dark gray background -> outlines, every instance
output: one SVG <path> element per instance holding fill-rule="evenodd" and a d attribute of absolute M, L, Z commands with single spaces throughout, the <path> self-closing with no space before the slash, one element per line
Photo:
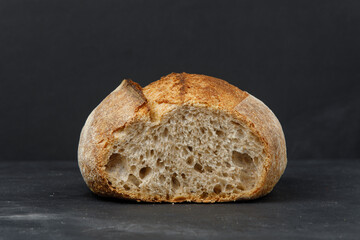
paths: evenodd
<path fill-rule="evenodd" d="M 312 158 L 360 158 L 360 152 L 360 96 L 360 1 L 193 1 L 141 1 L 137 0 L 107 1 L 92 1 L 46 0 L 36 1 L 0 0 L 0 160 L 75 160 L 80 130 L 91 110 L 127 76 L 143 86 L 171 72 L 201 73 L 224 79 L 264 101 L 277 115 L 285 130 L 289 159 Z"/>

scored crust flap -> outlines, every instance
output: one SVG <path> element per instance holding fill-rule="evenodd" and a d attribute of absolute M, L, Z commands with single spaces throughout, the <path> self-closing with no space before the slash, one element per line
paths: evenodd
<path fill-rule="evenodd" d="M 284 171 L 286 166 L 286 150 L 285 139 L 281 125 L 274 113 L 261 101 L 250 94 L 233 109 L 246 118 L 250 126 L 248 126 L 257 132 L 264 142 L 266 147 L 266 151 L 269 155 L 269 159 L 265 164 L 266 174 L 262 177 L 265 181 L 262 190 L 259 194 L 260 195 L 267 193 L 272 188 Z"/>
<path fill-rule="evenodd" d="M 109 96 L 105 98 L 103 102 L 96 108 L 94 117 L 98 123 L 102 123 L 98 127 L 100 135 L 104 133 L 106 137 L 107 136 L 125 125 L 135 114 L 140 107 L 147 103 L 147 100 L 144 95 L 141 86 L 129 79 L 125 79 Z"/>
<path fill-rule="evenodd" d="M 98 105 L 89 116 L 82 130 L 80 138 L 78 154 L 79 156 L 79 165 L 82 174 L 88 186 L 95 192 L 104 193 L 110 190 L 106 188 L 107 182 L 102 167 L 106 162 L 107 152 L 108 152 L 107 148 L 110 147 L 114 139 L 114 132 L 122 128 L 135 117 L 140 108 L 147 104 L 147 100 L 143 94 L 141 86 L 129 79 L 124 79 L 121 84 Z"/>

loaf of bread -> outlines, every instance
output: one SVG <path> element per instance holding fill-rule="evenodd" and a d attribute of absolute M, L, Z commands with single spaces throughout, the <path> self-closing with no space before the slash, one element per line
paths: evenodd
<path fill-rule="evenodd" d="M 81 132 L 78 154 L 78 162 L 83 177 L 89 188 L 97 195 L 151 202 L 222 202 L 257 198 L 270 192 L 283 174 L 287 161 L 285 140 L 281 125 L 275 115 L 263 102 L 223 80 L 203 75 L 182 73 L 172 73 L 150 84 L 142 89 L 137 83 L 126 79 L 91 112 Z"/>

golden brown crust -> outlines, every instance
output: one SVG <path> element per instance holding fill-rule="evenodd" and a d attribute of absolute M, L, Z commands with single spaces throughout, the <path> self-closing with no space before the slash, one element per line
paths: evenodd
<path fill-rule="evenodd" d="M 207 105 L 217 108 L 232 109 L 240 102 L 248 96 L 248 93 L 243 91 L 223 80 L 216 78 L 198 74 L 176 73 L 172 73 L 150 84 L 143 89 L 145 95 L 149 101 L 153 101 L 159 104 L 163 103 L 178 104 L 183 104 L 188 102 Z"/>
<path fill-rule="evenodd" d="M 279 121 L 267 106 L 254 97 L 223 80 L 203 75 L 182 73 L 172 73 L 150 84 L 143 89 L 132 81 L 126 80 L 99 105 L 90 115 L 82 131 L 79 146 L 79 164 L 83 177 L 92 191 L 100 195 L 154 202 L 168 201 L 173 202 L 191 201 L 198 202 L 232 201 L 240 199 L 253 199 L 264 195 L 270 192 L 284 171 L 286 164 L 286 152 L 285 139 Z M 255 135 L 263 142 L 265 154 L 269 157 L 265 158 L 265 165 L 261 179 L 252 191 L 242 194 L 238 198 L 220 197 L 215 195 L 205 201 L 198 197 L 190 195 L 175 199 L 163 199 L 157 196 L 127 195 L 112 187 L 108 181 L 104 167 L 109 156 L 109 151 L 114 140 L 114 132 L 135 121 L 160 121 L 162 117 L 177 105 L 187 105 L 202 106 L 221 110 L 230 114 L 250 127 Z"/>

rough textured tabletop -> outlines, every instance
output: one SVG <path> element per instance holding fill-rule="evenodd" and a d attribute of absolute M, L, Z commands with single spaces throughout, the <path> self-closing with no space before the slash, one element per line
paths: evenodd
<path fill-rule="evenodd" d="M 257 239 L 360 239 L 360 160 L 347 160 L 333 159 L 335 160 L 290 160 L 286 172 L 271 194 L 255 201 L 220 204 L 152 204 L 106 199 L 95 196 L 87 189 L 78 170 L 76 161 L 0 162 L 0 239 L 122 239 Z"/>

